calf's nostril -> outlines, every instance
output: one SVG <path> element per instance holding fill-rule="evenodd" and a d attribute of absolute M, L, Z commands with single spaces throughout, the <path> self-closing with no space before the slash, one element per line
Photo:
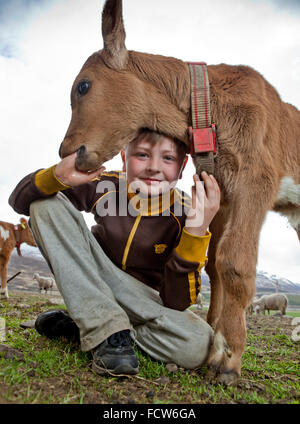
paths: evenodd
<path fill-rule="evenodd" d="M 83 144 L 77 151 L 77 156 L 79 157 L 84 155 L 86 151 L 86 148 Z"/>

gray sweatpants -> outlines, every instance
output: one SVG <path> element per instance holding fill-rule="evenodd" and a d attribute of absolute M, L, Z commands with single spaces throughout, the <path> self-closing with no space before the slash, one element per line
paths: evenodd
<path fill-rule="evenodd" d="M 30 218 L 31 228 L 39 248 L 52 269 L 58 287 L 70 315 L 80 329 L 81 349 L 86 352 L 95 347 L 115 332 L 127 329 L 133 330 L 136 344 L 156 360 L 175 363 L 188 369 L 193 369 L 205 363 L 212 340 L 213 332 L 211 328 L 205 321 L 189 310 L 177 311 L 163 306 L 158 292 L 116 267 L 105 254 L 97 241 L 87 227 L 82 215 L 61 192 L 53 197 L 32 202 L 30 209 Z"/>

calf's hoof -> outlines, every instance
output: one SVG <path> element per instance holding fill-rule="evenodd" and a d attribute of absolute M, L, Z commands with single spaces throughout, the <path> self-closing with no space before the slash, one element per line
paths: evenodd
<path fill-rule="evenodd" d="M 5 289 L 1 289 L 0 294 L 0 299 L 9 299 L 8 290 L 6 287 Z"/>
<path fill-rule="evenodd" d="M 220 373 L 217 377 L 217 382 L 218 384 L 222 384 L 226 386 L 233 386 L 237 385 L 240 376 L 234 371 L 230 371 L 228 372 L 224 372 Z"/>
<path fill-rule="evenodd" d="M 227 344 L 226 340 L 223 336 L 219 330 L 215 335 L 213 344 L 208 360 L 208 369 L 207 378 L 213 383 L 219 384 L 223 384 L 226 386 L 232 385 L 236 385 L 240 376 L 241 368 L 241 355 L 233 353 Z"/>
<path fill-rule="evenodd" d="M 238 383 L 240 375 L 235 371 L 234 370 L 230 371 L 222 371 L 219 369 L 214 368 L 216 367 L 210 367 L 207 374 L 208 379 L 210 383 L 217 384 L 221 384 L 225 386 L 234 386 Z"/>
<path fill-rule="evenodd" d="M 240 377 L 240 373 L 234 369 L 230 369 L 225 366 L 223 361 L 222 364 L 218 365 L 214 364 L 209 366 L 207 376 L 207 378 L 211 384 L 222 384 L 225 386 L 233 386 L 237 385 L 238 382 Z"/>

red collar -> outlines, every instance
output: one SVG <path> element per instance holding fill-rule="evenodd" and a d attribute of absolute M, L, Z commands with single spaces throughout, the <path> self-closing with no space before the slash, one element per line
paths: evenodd
<path fill-rule="evenodd" d="M 214 168 L 213 158 L 216 153 L 216 130 L 215 125 L 211 123 L 210 94 L 210 89 L 206 62 L 187 62 L 189 66 L 191 82 L 191 108 L 192 124 L 189 128 L 191 155 L 200 161 L 200 167 L 205 170 L 204 162 L 207 166 L 207 157 L 210 156 L 212 163 L 209 165 Z"/>

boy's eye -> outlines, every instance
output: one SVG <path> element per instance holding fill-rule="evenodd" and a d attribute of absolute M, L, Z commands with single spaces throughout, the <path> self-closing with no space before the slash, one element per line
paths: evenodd
<path fill-rule="evenodd" d="M 143 152 L 139 152 L 135 155 L 138 157 L 147 157 L 147 154 Z"/>
<path fill-rule="evenodd" d="M 176 159 L 173 157 L 168 155 L 163 158 L 167 161 L 173 161 Z"/>

